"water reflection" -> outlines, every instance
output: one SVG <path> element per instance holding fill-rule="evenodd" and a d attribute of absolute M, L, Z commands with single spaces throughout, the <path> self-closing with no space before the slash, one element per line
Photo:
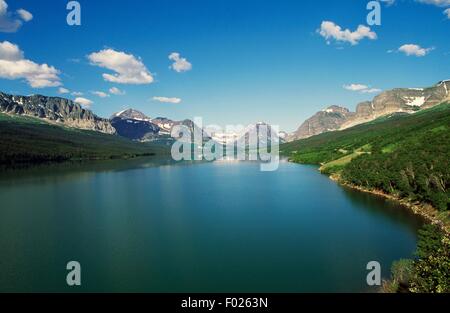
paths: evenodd
<path fill-rule="evenodd" d="M 277 172 L 261 172 L 258 163 L 179 163 L 151 158 L 53 166 L 3 173 L 0 182 L 0 197 L 2 204 L 0 211 L 0 291 L 71 291 L 65 284 L 65 263 L 77 259 L 82 265 L 85 280 L 80 291 L 159 292 L 320 292 L 365 291 L 366 263 L 374 259 L 383 263 L 383 276 L 388 277 L 391 261 L 411 256 L 415 248 L 417 219 L 395 205 L 370 195 L 343 189 L 313 168 L 283 162 Z"/>

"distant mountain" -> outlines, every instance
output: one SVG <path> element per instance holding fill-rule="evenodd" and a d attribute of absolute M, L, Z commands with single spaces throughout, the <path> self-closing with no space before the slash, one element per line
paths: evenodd
<path fill-rule="evenodd" d="M 141 112 L 133 109 L 129 109 L 122 111 L 115 114 L 110 118 L 112 119 L 116 117 L 119 117 L 123 119 L 130 119 L 146 121 L 150 121 L 151 119 Z"/>
<path fill-rule="evenodd" d="M 342 107 L 336 106 L 331 106 L 317 113 L 312 117 L 305 121 L 298 129 L 295 133 L 288 136 L 287 140 L 289 141 L 311 137 L 322 133 L 332 131 L 339 130 L 342 126 L 348 120 L 356 114 L 349 111 L 351 110 Z"/>
<path fill-rule="evenodd" d="M 272 140 L 273 138 L 277 144 L 284 143 L 287 135 L 285 132 L 280 132 L 274 133 L 276 131 L 269 124 L 262 122 L 258 122 L 260 123 L 251 124 L 244 128 L 240 130 L 233 131 L 212 133 L 212 139 L 219 143 L 221 143 L 224 145 L 232 145 L 238 142 L 245 142 L 245 147 L 257 148 L 258 143 L 261 146 L 272 146 Z M 268 131 L 264 135 L 263 127 Z M 252 138 L 252 142 L 250 142 L 250 138 Z M 272 139 L 272 132 L 274 135 Z"/>
<path fill-rule="evenodd" d="M 164 117 L 160 117 L 153 119 L 138 111 L 133 109 L 129 109 L 115 114 L 111 117 L 111 123 L 119 135 L 132 140 L 143 141 L 160 141 L 158 140 L 172 141 L 179 138 L 172 138 L 171 134 L 174 127 L 179 125 L 183 125 L 190 129 L 191 134 L 197 133 L 195 134 L 200 137 L 203 136 L 205 139 L 210 138 L 207 134 L 192 121 L 188 119 L 180 121 L 174 121 Z"/>
<path fill-rule="evenodd" d="M 111 118 L 111 124 L 116 130 L 118 135 L 133 140 L 146 141 L 150 141 L 155 139 L 159 135 L 160 129 L 157 125 L 151 122 L 151 119 L 144 114 L 138 111 L 131 109 L 114 114 Z"/>
<path fill-rule="evenodd" d="M 62 124 L 66 126 L 87 130 L 91 130 L 109 134 L 115 134 L 116 132 L 109 120 L 98 117 L 92 111 L 82 108 L 79 104 L 67 99 L 56 97 L 48 97 L 39 95 L 25 96 L 15 96 L 0 92 L 0 112 L 9 114 L 13 114 L 41 118 L 53 123 Z"/>
<path fill-rule="evenodd" d="M 430 108 L 450 99 L 450 80 L 446 80 L 440 82 L 434 86 L 427 88 L 402 88 L 386 91 L 377 96 L 371 101 L 363 102 L 357 105 L 356 112 L 350 112 L 348 109 L 336 106 L 330 107 L 316 114 L 301 125 L 295 133 L 288 135 L 288 141 L 303 139 L 326 132 L 346 129 L 354 126 L 372 121 L 380 117 L 398 113 L 406 113 L 411 114 L 421 110 Z"/>

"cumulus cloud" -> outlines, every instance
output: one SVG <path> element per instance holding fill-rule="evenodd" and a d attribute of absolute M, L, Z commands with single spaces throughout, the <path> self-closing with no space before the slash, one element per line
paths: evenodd
<path fill-rule="evenodd" d="M 17 14 L 21 17 L 20 18 L 26 22 L 28 22 L 32 20 L 33 19 L 33 15 L 28 11 L 24 9 L 21 9 L 17 10 Z"/>
<path fill-rule="evenodd" d="M 350 84 L 348 85 L 344 85 L 343 88 L 347 90 L 352 91 L 364 93 L 376 93 L 381 91 L 381 90 L 376 88 L 372 88 L 367 85 L 363 84 Z"/>
<path fill-rule="evenodd" d="M 109 89 L 109 92 L 114 95 L 125 95 L 125 91 L 123 91 L 117 88 L 117 87 L 113 87 Z"/>
<path fill-rule="evenodd" d="M 367 85 L 359 84 L 350 84 L 348 85 L 343 85 L 344 89 L 352 91 L 359 91 L 367 89 L 368 87 Z"/>
<path fill-rule="evenodd" d="M 446 18 L 450 19 L 450 8 L 446 9 L 443 13 L 448 17 Z"/>
<path fill-rule="evenodd" d="M 152 75 L 143 63 L 141 59 L 129 54 L 111 49 L 106 49 L 90 54 L 88 58 L 93 65 L 108 69 L 116 73 L 113 74 L 105 73 L 102 75 L 105 80 L 110 82 L 122 84 L 151 84 L 154 80 Z"/>
<path fill-rule="evenodd" d="M 101 98 L 104 98 L 109 97 L 109 94 L 106 93 L 101 91 L 92 91 L 91 93 Z"/>
<path fill-rule="evenodd" d="M 317 30 L 320 35 L 326 39 L 328 44 L 330 44 L 332 39 L 338 42 L 347 42 L 353 45 L 357 45 L 362 39 L 367 38 L 373 40 L 377 39 L 377 34 L 368 27 L 363 25 L 359 25 L 355 32 L 348 29 L 343 30 L 340 26 L 330 21 L 323 21 L 321 25 L 320 29 Z"/>
<path fill-rule="evenodd" d="M 402 45 L 398 50 L 399 52 L 403 52 L 404 53 L 408 56 L 424 57 L 425 56 L 435 48 L 423 48 L 419 45 L 413 44 L 404 44 L 406 45 Z"/>
<path fill-rule="evenodd" d="M 83 96 L 83 92 L 79 92 L 75 91 L 70 94 L 73 96 Z"/>
<path fill-rule="evenodd" d="M 31 87 L 35 88 L 54 87 L 61 86 L 61 82 L 59 76 L 60 72 L 55 68 L 46 64 L 38 64 L 24 58 L 24 54 L 18 46 L 7 41 L 0 42 L 0 78 L 12 80 L 19 79 L 25 79 Z"/>
<path fill-rule="evenodd" d="M 23 22 L 27 22 L 33 19 L 32 14 L 26 10 L 22 9 L 17 10 L 15 13 L 8 10 L 8 5 L 5 0 L 0 0 L 0 32 L 4 32 L 9 33 L 15 32 L 22 26 Z"/>
<path fill-rule="evenodd" d="M 5 42 L 0 42 L 0 60 L 13 61 L 18 61 L 23 59 L 24 57 L 23 50 L 22 52 L 18 46 L 7 41 L 3 41 Z"/>
<path fill-rule="evenodd" d="M 169 55 L 169 59 L 175 62 L 169 67 L 179 73 L 188 71 L 192 69 L 192 65 L 186 58 L 182 58 L 179 53 L 175 52 Z"/>
<path fill-rule="evenodd" d="M 67 94 L 71 92 L 67 89 L 63 87 L 61 87 L 58 89 L 58 93 L 61 94 Z"/>
<path fill-rule="evenodd" d="M 79 104 L 83 106 L 84 107 L 90 107 L 93 103 L 94 102 L 90 100 L 82 97 L 77 97 L 74 101 L 74 102 Z"/>
<path fill-rule="evenodd" d="M 177 104 L 181 103 L 182 100 L 179 98 L 160 97 L 155 97 L 151 98 L 155 101 L 156 101 L 164 103 L 170 103 Z"/>

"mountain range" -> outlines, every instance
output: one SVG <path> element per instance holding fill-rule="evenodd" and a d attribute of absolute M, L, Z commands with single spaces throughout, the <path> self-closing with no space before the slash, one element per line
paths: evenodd
<path fill-rule="evenodd" d="M 47 122 L 84 130 L 90 130 L 108 134 L 118 135 L 134 141 L 146 142 L 161 141 L 170 142 L 177 138 L 172 138 L 171 133 L 173 128 L 178 125 L 183 125 L 189 128 L 191 132 L 206 139 L 212 139 L 222 144 L 229 145 L 243 138 L 248 140 L 249 134 L 255 131 L 259 133 L 260 125 L 268 125 L 269 135 L 273 131 L 270 126 L 265 123 L 252 124 L 241 130 L 233 132 L 215 132 L 209 135 L 207 130 L 200 128 L 191 120 L 176 121 L 163 117 L 150 118 L 141 112 L 133 109 L 129 109 L 116 113 L 108 119 L 99 117 L 89 110 L 70 100 L 58 97 L 48 97 L 40 95 L 22 96 L 11 95 L 0 92 L 0 112 L 9 114 L 29 116 L 43 119 Z M 344 107 L 331 106 L 317 113 L 305 121 L 292 135 L 280 131 L 276 136 L 280 142 L 297 140 L 307 138 L 327 132 L 343 130 L 354 126 L 372 121 L 380 117 L 399 113 L 406 114 L 412 114 L 431 107 L 450 99 L 450 80 L 444 80 L 429 88 L 399 88 L 383 92 L 372 100 L 358 104 L 355 113 Z"/>
<path fill-rule="evenodd" d="M 355 112 L 351 112 L 349 109 L 337 106 L 331 106 L 317 113 L 313 116 L 305 121 L 296 131 L 288 136 L 287 140 L 292 141 L 311 137 L 326 132 L 342 130 L 358 125 L 372 121 L 380 117 L 390 115 L 396 113 L 402 113 L 411 114 L 432 107 L 449 99 L 450 97 L 450 80 L 444 80 L 433 86 L 428 88 L 399 88 L 383 92 L 371 101 L 363 102 L 357 105 Z"/>
<path fill-rule="evenodd" d="M 107 134 L 118 135 L 132 140 L 145 142 L 158 140 L 162 139 L 167 140 L 173 140 L 170 135 L 174 126 L 179 125 L 187 126 L 193 132 L 202 132 L 191 120 L 175 121 L 166 118 L 160 117 L 152 119 L 141 112 L 131 109 L 125 110 L 115 114 L 109 119 L 99 117 L 90 110 L 84 108 L 80 105 L 68 99 L 57 97 L 49 97 L 40 95 L 22 96 L 12 95 L 0 92 L 0 113 L 5 113 L 11 115 L 20 115 L 42 119 L 51 124 L 59 125 L 84 130 L 90 130 Z"/>
<path fill-rule="evenodd" d="M 95 115 L 92 111 L 82 108 L 79 104 L 67 99 L 56 97 L 47 97 L 39 95 L 23 96 L 16 96 L 7 94 L 0 92 L 0 112 L 10 114 L 22 115 L 44 119 L 51 123 L 62 124 L 66 126 L 80 129 L 97 131 L 108 134 L 115 134 L 116 131 L 108 119 L 101 118 Z"/>
<path fill-rule="evenodd" d="M 12 115 L 22 115 L 42 119 L 52 124 L 66 126 L 78 129 L 95 131 L 107 134 L 117 135 L 134 141 L 145 142 L 163 141 L 169 143 L 178 138 L 172 138 L 171 134 L 174 127 L 180 125 L 185 126 L 194 134 L 199 138 L 203 137 L 205 141 L 212 139 L 219 143 L 226 145 L 230 145 L 243 138 L 247 139 L 252 133 L 258 132 L 258 138 L 260 139 L 259 131 L 262 125 L 267 125 L 268 133 L 270 135 L 272 131 L 270 125 L 263 123 L 252 124 L 236 132 L 212 132 L 210 136 L 207 130 L 203 129 L 196 125 L 193 121 L 188 119 L 177 121 L 164 117 L 160 117 L 152 118 L 139 111 L 132 109 L 128 109 L 114 114 L 108 119 L 101 118 L 97 116 L 91 111 L 70 100 L 58 97 L 48 97 L 40 95 L 22 96 L 11 95 L 4 93 L 0 93 L 0 112 Z M 287 135 L 280 132 L 279 137 L 283 138 Z"/>

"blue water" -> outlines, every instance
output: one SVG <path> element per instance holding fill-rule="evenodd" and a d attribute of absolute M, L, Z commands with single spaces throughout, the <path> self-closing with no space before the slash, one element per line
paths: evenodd
<path fill-rule="evenodd" d="M 65 291 L 158 292 L 369 292 L 377 289 L 366 285 L 366 266 L 369 261 L 379 261 L 384 275 L 387 279 L 392 261 L 413 256 L 416 244 L 416 232 L 422 223 L 403 208 L 388 200 L 343 188 L 319 173 L 315 167 L 283 163 L 277 172 L 260 172 L 258 163 L 211 163 L 192 165 L 172 165 L 143 160 L 132 166 L 117 165 L 44 169 L 29 171 L 10 172 L 0 180 L 0 291 L 29 291 L 52 292 Z M 66 264 L 73 260 L 80 262 L 82 269 L 82 287 L 70 288 L 66 285 Z"/>

